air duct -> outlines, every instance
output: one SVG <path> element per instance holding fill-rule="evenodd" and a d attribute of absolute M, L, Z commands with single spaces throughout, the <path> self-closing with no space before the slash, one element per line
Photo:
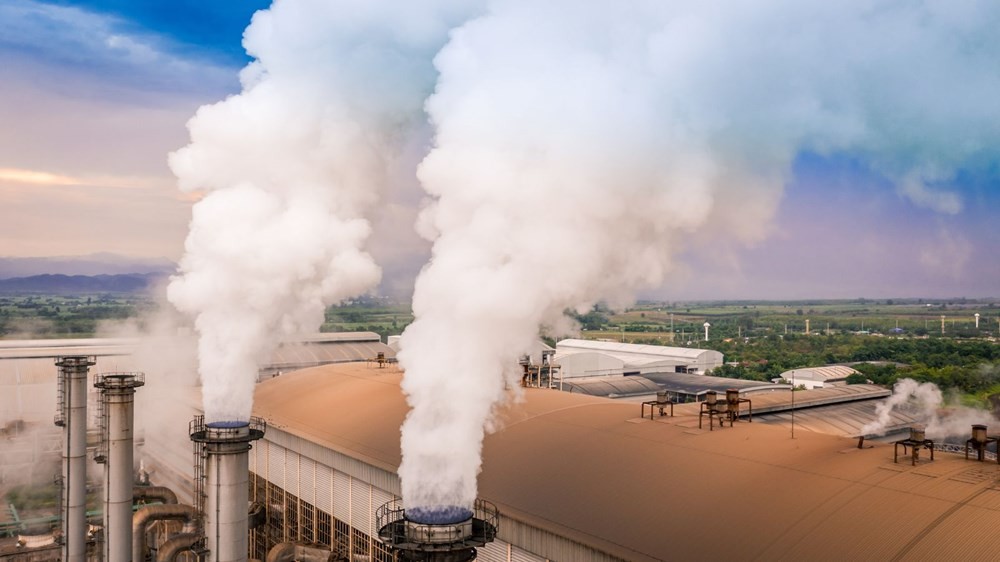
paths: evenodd
<path fill-rule="evenodd" d="M 158 501 L 164 504 L 174 504 L 178 503 L 176 494 L 170 488 L 159 486 L 137 486 L 132 489 L 133 502 L 144 502 L 148 503 L 152 501 Z"/>
<path fill-rule="evenodd" d="M 183 521 L 188 524 L 194 524 L 198 517 L 198 510 L 192 506 L 177 504 L 169 505 L 151 505 L 140 508 L 134 515 L 132 521 L 132 562 L 142 562 L 145 558 L 146 543 L 145 543 L 147 527 L 151 522 L 168 520 Z"/>
<path fill-rule="evenodd" d="M 174 562 L 178 556 L 182 553 L 193 549 L 203 537 L 197 533 L 181 533 L 173 536 L 162 544 L 157 553 L 156 562 Z"/>
<path fill-rule="evenodd" d="M 202 488 L 196 491 L 196 501 L 204 519 L 204 532 L 209 553 L 207 562 L 223 562 L 246 561 L 248 552 L 249 452 L 252 441 L 262 438 L 267 426 L 260 418 L 253 418 L 249 421 L 225 421 L 204 423 L 204 416 L 196 416 L 190 425 L 190 438 L 195 443 L 196 457 L 196 485 Z"/>
<path fill-rule="evenodd" d="M 104 487 L 104 562 L 129 562 L 131 553 L 133 489 L 134 395 L 136 388 L 144 385 L 144 375 L 140 373 L 109 373 L 96 376 L 94 386 L 101 390 L 103 408 L 102 430 L 102 448 L 105 452 Z"/>
<path fill-rule="evenodd" d="M 63 562 L 85 562 L 88 526 L 86 518 L 86 431 L 87 375 L 90 367 L 97 363 L 94 356 L 65 356 L 57 358 L 56 364 L 60 369 L 59 388 L 60 402 L 55 424 L 63 427 L 62 474 L 62 494 L 61 511 L 63 531 L 62 558 Z"/>

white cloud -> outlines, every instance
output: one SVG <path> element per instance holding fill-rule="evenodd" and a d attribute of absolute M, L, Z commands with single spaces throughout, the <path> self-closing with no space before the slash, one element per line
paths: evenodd
<path fill-rule="evenodd" d="M 897 187 L 897 192 L 917 206 L 929 209 L 944 214 L 955 215 L 960 213 L 964 207 L 962 197 L 956 192 L 929 187 L 919 179 L 909 178 L 900 182 Z"/>
<path fill-rule="evenodd" d="M 921 264 L 939 277 L 945 277 L 953 279 L 961 279 L 973 253 L 973 245 L 963 235 L 942 227 L 939 231 L 935 241 L 920 248 L 919 259 Z"/>
<path fill-rule="evenodd" d="M 122 92 L 130 92 L 134 99 L 137 92 L 152 94 L 213 90 L 216 96 L 236 86 L 238 69 L 222 66 L 210 61 L 194 59 L 171 52 L 171 39 L 150 32 L 131 29 L 127 22 L 115 17 L 70 6 L 53 5 L 32 0 L 12 0 L 0 3 L 0 52 L 9 68 L 3 74 L 19 71 L 20 79 L 41 81 L 56 88 L 66 80 L 78 87 L 86 85 L 87 89 L 75 91 L 77 95 L 89 91 L 121 100 L 130 97 Z M 100 79 L 86 81 L 86 77 Z"/>

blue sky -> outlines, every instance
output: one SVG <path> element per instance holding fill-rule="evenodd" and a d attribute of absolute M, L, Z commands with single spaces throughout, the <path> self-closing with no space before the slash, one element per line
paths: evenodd
<path fill-rule="evenodd" d="M 177 190 L 165 156 L 188 142 L 185 124 L 200 106 L 239 92 L 238 72 L 249 60 L 241 46 L 242 33 L 255 10 L 267 7 L 267 2 L 240 0 L 149 2 L 0 0 L 0 121 L 0 194 L 4 208 L 0 229 L 0 256 L 78 255 L 106 251 L 130 255 L 180 257 L 193 198 Z M 797 155 L 768 237 L 749 248 L 736 247 L 716 256 L 711 242 L 691 245 L 671 283 L 644 296 L 663 298 L 759 298 L 1000 296 L 1000 166 L 995 148 L 985 147 L 980 158 L 968 159 L 953 175 L 928 184 L 933 194 L 948 193 L 947 199 L 925 197 L 927 191 L 906 192 L 873 165 L 867 154 L 801 152 Z M 412 275 L 428 255 L 419 250 L 393 259 L 385 268 L 402 276 Z"/>

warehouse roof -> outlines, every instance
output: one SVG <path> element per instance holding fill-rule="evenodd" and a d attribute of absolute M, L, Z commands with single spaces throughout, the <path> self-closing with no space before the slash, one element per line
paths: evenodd
<path fill-rule="evenodd" d="M 800 379 L 825 382 L 829 381 L 844 380 L 852 374 L 858 373 L 858 371 L 846 365 L 829 365 L 831 366 L 798 368 L 786 371 L 781 373 L 780 377 L 791 381 L 793 371 L 795 379 Z"/>
<path fill-rule="evenodd" d="M 525 389 L 525 400 L 502 411 L 502 428 L 485 439 L 479 495 L 498 504 L 502 513 L 628 560 L 712 558 L 759 559 L 992 559 L 996 548 L 986 539 L 1000 523 L 1000 467 L 994 463 L 966 462 L 959 456 L 939 453 L 934 462 L 893 464 L 892 446 L 881 444 L 859 451 L 852 440 L 803 431 L 791 440 L 785 428 L 755 423 L 710 431 L 698 429 L 697 415 L 685 413 L 653 420 L 639 418 L 635 404 L 545 389 Z M 258 385 L 254 412 L 284 430 L 394 472 L 400 461 L 399 428 L 408 410 L 399 386 L 400 375 L 354 363 L 304 369 Z"/>
<path fill-rule="evenodd" d="M 728 389 L 735 388 L 744 393 L 779 390 L 789 391 L 791 385 L 781 385 L 773 383 L 711 376 L 680 373 L 644 373 L 642 376 L 658 384 L 665 390 L 672 392 L 694 395 L 701 395 L 713 390 L 722 394 Z"/>
<path fill-rule="evenodd" d="M 670 347 L 654 345 L 646 345 L 588 340 L 572 339 L 557 341 L 557 351 L 561 354 L 567 351 L 599 351 L 611 354 L 624 354 L 630 357 L 637 355 L 657 356 L 664 359 L 675 358 L 697 359 L 707 353 L 722 355 L 715 350 L 680 347 Z"/>
<path fill-rule="evenodd" d="M 638 395 L 648 395 L 653 394 L 660 390 L 659 385 L 641 376 L 608 376 L 591 378 L 583 380 L 568 379 L 560 383 L 563 391 L 579 393 L 595 396 L 614 397 L 620 397 Z"/>

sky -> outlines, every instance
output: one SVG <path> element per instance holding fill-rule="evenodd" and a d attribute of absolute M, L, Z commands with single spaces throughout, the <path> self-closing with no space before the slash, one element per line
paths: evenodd
<path fill-rule="evenodd" d="M 250 0 L 178 1 L 173 2 L 0 0 L 0 233 L 0 256 L 27 257 L 81 255 L 102 252 L 177 260 L 182 255 L 195 194 L 179 190 L 166 155 L 190 142 L 185 125 L 200 107 L 240 92 L 239 72 L 250 60 L 241 47 L 242 33 L 255 11 L 269 4 Z M 901 181 L 864 154 L 802 149 L 795 155 L 774 218 L 757 228 L 766 234 L 751 244 L 729 244 L 715 236 L 686 238 L 676 264 L 661 287 L 644 291 L 639 297 L 669 300 L 934 297 L 1000 297 L 1000 161 L 993 150 L 982 161 L 925 185 Z M 409 226 L 423 197 L 415 180 L 395 194 L 397 204 L 379 220 L 396 223 L 393 229 L 375 226 L 371 251 L 384 270 L 382 291 L 406 298 L 413 277 L 429 256 L 429 246 Z M 725 220 L 740 221 L 740 215 L 726 215 Z M 922 158 L 917 150 L 908 158 Z"/>

